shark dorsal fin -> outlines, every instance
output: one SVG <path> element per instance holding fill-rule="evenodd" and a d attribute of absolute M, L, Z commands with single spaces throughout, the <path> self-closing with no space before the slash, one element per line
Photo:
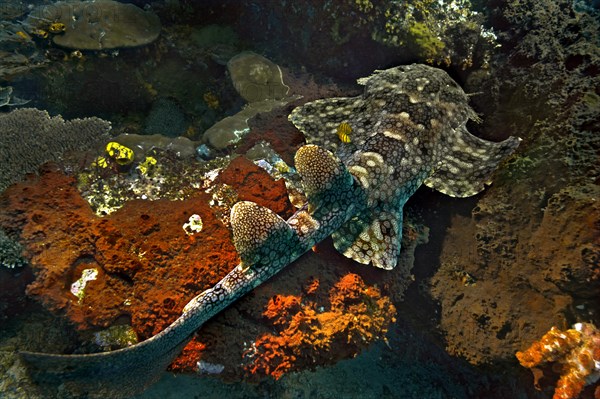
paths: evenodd
<path fill-rule="evenodd" d="M 354 182 L 354 179 L 340 160 L 331 152 L 321 147 L 314 145 L 305 145 L 298 150 L 295 157 L 295 162 L 296 168 L 302 179 L 302 185 L 309 204 L 309 213 L 311 214 L 320 209 L 336 209 L 342 206 L 349 205 L 341 203 L 344 199 L 343 193 L 349 193 Z"/>
<path fill-rule="evenodd" d="M 233 206 L 230 217 L 233 233 L 233 242 L 242 262 L 243 267 L 247 268 L 255 265 L 262 260 L 269 259 L 270 253 L 274 253 L 273 249 L 283 242 L 288 242 L 294 234 L 293 230 L 281 217 L 271 210 L 249 201 L 240 201 Z"/>

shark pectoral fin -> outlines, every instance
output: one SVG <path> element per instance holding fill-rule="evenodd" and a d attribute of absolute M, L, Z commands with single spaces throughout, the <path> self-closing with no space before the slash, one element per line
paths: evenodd
<path fill-rule="evenodd" d="M 381 211 L 377 213 L 366 211 L 351 219 L 337 231 L 332 234 L 335 248 L 345 256 L 363 264 L 371 263 L 377 267 L 388 270 L 393 269 L 396 265 L 401 246 L 403 216 L 401 208 L 398 212 L 392 211 Z"/>
<path fill-rule="evenodd" d="M 364 102 L 361 98 L 349 97 L 343 98 L 335 98 L 316 100 L 294 109 L 287 119 L 304 133 L 308 143 L 318 145 L 334 152 L 337 151 L 338 147 L 342 143 L 337 134 L 337 130 L 340 124 L 348 120 L 350 115 L 356 115 L 361 113 L 360 109 L 364 106 Z M 352 126 L 355 130 L 358 126 Z"/>
<path fill-rule="evenodd" d="M 468 197 L 483 191 L 486 184 L 491 184 L 491 176 L 501 161 L 513 153 L 522 139 L 515 137 L 511 137 L 501 142 L 492 142 L 481 139 L 469 133 L 465 126 L 461 126 L 448 136 L 447 148 L 441 148 L 441 160 L 433 172 L 423 183 L 427 186 L 445 194 L 455 197 Z"/>
<path fill-rule="evenodd" d="M 232 206 L 230 219 L 233 232 L 233 242 L 242 262 L 243 268 L 248 268 L 261 263 L 270 263 L 272 257 L 279 253 L 283 244 L 289 244 L 294 234 L 294 230 L 281 217 L 271 210 L 249 201 L 241 201 Z"/>
<path fill-rule="evenodd" d="M 349 204 L 343 203 L 346 196 L 352 189 L 354 182 L 353 178 L 344 165 L 333 153 L 321 147 L 314 145 L 305 145 L 298 150 L 295 156 L 295 162 L 296 168 L 301 177 L 303 187 L 308 200 L 309 208 L 309 213 L 313 214 L 317 210 L 325 210 L 332 211 L 341 207 L 348 207 Z"/>

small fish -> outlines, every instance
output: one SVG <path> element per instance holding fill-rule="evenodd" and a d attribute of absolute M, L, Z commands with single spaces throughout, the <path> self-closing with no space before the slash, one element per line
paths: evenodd
<path fill-rule="evenodd" d="M 48 34 L 49 35 L 47 31 L 42 29 L 34 29 L 32 32 L 32 34 L 43 39 L 44 39 L 48 38 Z"/>
<path fill-rule="evenodd" d="M 83 57 L 83 53 L 79 50 L 75 50 L 71 52 L 70 55 L 71 58 L 82 59 Z"/>
<path fill-rule="evenodd" d="M 64 23 L 56 22 L 49 25 L 48 30 L 51 33 L 55 34 L 63 32 L 66 30 L 66 26 Z"/>
<path fill-rule="evenodd" d="M 337 129 L 337 135 L 341 142 L 344 143 L 350 143 L 351 139 L 350 135 L 352 132 L 352 127 L 346 122 L 341 122 Z"/>
<path fill-rule="evenodd" d="M 25 40 L 31 40 L 31 36 L 29 35 L 25 32 L 21 31 L 17 31 L 15 34 L 21 38 Z"/>

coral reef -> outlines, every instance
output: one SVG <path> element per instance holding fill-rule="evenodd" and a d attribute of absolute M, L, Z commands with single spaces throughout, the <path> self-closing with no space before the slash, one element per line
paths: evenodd
<path fill-rule="evenodd" d="M 0 192 L 4 190 L 7 186 L 19 180 L 27 173 L 36 172 L 37 168 L 45 162 L 58 160 L 66 151 L 85 151 L 107 138 L 111 123 L 98 118 L 77 119 L 66 121 L 60 116 L 51 117 L 46 111 L 29 108 L 15 110 L 9 113 L 0 115 L 0 135 L 2 139 L 0 143 L 0 162 L 2 166 L 0 174 Z"/>
<path fill-rule="evenodd" d="M 75 50 L 101 50 L 141 46 L 155 41 L 160 33 L 161 25 L 159 18 L 152 11 L 145 11 L 132 4 L 126 4 L 109 0 L 101 0 L 97 1 L 84 1 L 76 3 L 61 1 L 48 5 L 44 5 L 34 8 L 24 22 L 29 28 L 30 32 L 40 31 L 50 31 L 51 24 L 61 23 L 65 28 L 59 34 L 52 34 L 52 40 L 56 45 Z"/>
<path fill-rule="evenodd" d="M 161 199 L 178 200 L 187 198 L 192 195 L 200 188 L 208 188 L 217 175 L 219 169 L 224 168 L 230 161 L 229 156 L 209 161 L 195 161 L 190 157 L 195 151 L 193 144 L 186 138 L 169 139 L 159 135 L 145 136 L 141 135 L 122 135 L 113 140 L 122 148 L 131 148 L 135 149 L 126 163 L 120 163 L 108 154 L 97 158 L 84 167 L 80 166 L 77 175 L 77 187 L 97 215 L 107 215 L 117 210 L 128 201 L 134 199 L 154 200 Z M 125 146 L 119 143 L 126 143 L 132 147 Z"/>
<path fill-rule="evenodd" d="M 447 0 L 443 1 L 427 0 L 415 0 L 402 2 L 391 2 L 385 6 L 379 4 L 375 7 L 362 9 L 375 21 L 379 22 L 372 34 L 374 39 L 387 45 L 399 48 L 407 48 L 429 63 L 451 65 L 464 69 L 475 65 L 480 67 L 487 64 L 493 52 L 493 48 L 497 45 L 494 33 L 483 26 L 484 16 L 475 11 L 470 0 Z"/>
<path fill-rule="evenodd" d="M 306 368 L 313 368 L 317 365 L 333 364 L 341 359 L 353 356 L 376 339 L 384 338 L 391 323 L 395 321 L 396 310 L 390 299 L 382 295 L 376 287 L 366 285 L 360 276 L 350 273 L 341 278 L 329 292 L 329 303 L 314 303 L 310 298 L 318 289 L 312 281 L 313 289 L 307 289 L 306 297 L 276 295 L 269 301 L 263 315 L 278 333 L 267 333 L 260 336 L 251 344 L 251 348 L 245 353 L 245 369 L 251 375 L 269 375 L 276 379 L 288 372 Z"/>
<path fill-rule="evenodd" d="M 577 323 L 570 329 L 563 331 L 553 326 L 550 330 L 523 352 L 517 352 L 516 356 L 522 366 L 529 368 L 535 368 L 547 363 L 558 362 L 561 366 L 561 374 L 556 384 L 556 388 L 553 399 L 573 399 L 577 398 L 585 386 L 596 382 L 600 377 L 600 332 L 593 324 L 585 323 Z M 542 376 L 535 374 L 537 380 Z"/>
<path fill-rule="evenodd" d="M 259 363 L 251 379 L 331 363 L 306 340 L 290 346 L 293 326 L 304 335 L 319 338 L 320 327 L 295 321 L 299 313 L 312 322 L 332 306 L 329 294 L 347 273 L 359 274 L 367 287 L 378 287 L 381 297 L 393 300 L 403 317 L 417 314 L 418 329 L 393 351 L 404 356 L 406 368 L 388 379 L 404 386 L 384 385 L 373 395 L 423 395 L 424 389 L 411 391 L 408 366 L 424 368 L 411 378 L 429 382 L 430 389 L 449 386 L 439 373 L 456 377 L 456 370 L 429 363 L 432 342 L 415 349 L 417 339 L 439 326 L 450 355 L 461 355 L 473 364 L 492 364 L 492 372 L 481 379 L 481 368 L 463 378 L 470 383 L 485 380 L 481 391 L 443 392 L 452 397 L 495 397 L 527 387 L 512 378 L 517 364 L 512 354 L 542 336 L 552 325 L 567 326 L 578 320 L 592 320 L 598 325 L 599 266 L 598 173 L 598 30 L 591 3 L 567 0 L 470 2 L 466 1 L 420 1 L 388 2 L 368 0 L 307 1 L 301 6 L 288 2 L 219 4 L 204 14 L 205 4 L 186 1 L 152 3 L 156 12 L 172 6 L 173 13 L 155 46 L 144 47 L 144 64 L 123 50 L 119 57 L 96 58 L 87 52 L 79 59 L 53 46 L 51 41 L 68 33 L 48 33 L 48 39 L 28 33 L 20 23 L 0 21 L 0 78 L 9 79 L 52 62 L 55 71 L 39 91 L 64 115 L 111 115 L 128 109 L 128 129 L 142 131 L 142 117 L 154 99 L 172 95 L 190 117 L 192 128 L 185 135 L 195 138 L 225 115 L 235 113 L 241 104 L 221 68 L 241 46 L 230 25 L 256 50 L 291 68 L 295 60 L 313 72 L 324 71 L 336 79 L 354 79 L 378 66 L 423 60 L 450 65 L 449 74 L 465 78 L 471 104 L 485 122 L 468 126 L 480 136 L 500 141 L 512 133 L 525 139 L 518 154 L 495 177 L 492 188 L 463 206 L 421 190 L 416 200 L 433 198 L 441 203 L 435 215 L 451 215 L 448 227 L 433 216 L 423 218 L 433 229 L 431 268 L 437 267 L 438 243 L 442 265 L 436 272 L 423 263 L 415 275 L 421 292 L 439 301 L 439 314 L 429 310 L 421 297 L 398 304 L 413 278 L 410 272 L 417 240 L 426 240 L 427 230 L 405 219 L 402 265 L 387 274 L 358 266 L 337 255 L 328 241 L 208 323 L 172 365 L 172 370 L 194 372 L 224 366 L 218 378 L 238 381 L 248 377 L 239 360 L 252 367 L 252 343 L 260 343 L 258 356 L 279 355 L 279 363 Z M 263 189 L 270 194 L 268 207 L 290 214 L 284 191 L 244 158 L 237 158 L 214 182 L 196 169 L 205 165 L 191 160 L 197 143 L 171 141 L 151 149 L 158 136 L 141 139 L 143 149 L 118 141 L 134 151 L 135 159 L 129 169 L 107 168 L 87 177 L 99 184 L 91 188 L 80 173 L 79 187 L 88 193 L 133 203 L 103 220 L 87 212 L 69 178 L 45 171 L 43 179 L 65 186 L 68 192 L 45 208 L 18 204 L 29 230 L 20 245 L 38 263 L 32 268 L 0 268 L 0 319 L 18 313 L 26 300 L 22 292 L 33 272 L 49 286 L 31 292 L 36 298 L 58 296 L 54 289 L 63 283 L 61 294 L 70 304 L 48 306 L 58 316 L 77 306 L 92 319 L 102 317 L 102 305 L 119 308 L 103 323 L 78 324 L 93 331 L 113 323 L 131 323 L 131 313 L 141 312 L 142 339 L 159 330 L 186 303 L 183 297 L 203 288 L 193 278 L 217 279 L 208 267 L 228 268 L 222 258 L 185 268 L 179 264 L 191 261 L 176 250 L 203 244 L 206 233 L 219 235 L 216 247 L 229 238 L 222 226 L 241 186 L 252 184 L 251 200 L 259 202 Z M 237 151 L 240 155 L 266 139 L 288 165 L 303 139 L 281 112 L 253 116 Z M 337 89 L 328 79 L 315 75 L 318 85 L 298 73 L 285 76 L 287 86 L 308 99 L 357 96 L 354 88 Z M 355 383 L 338 374 L 349 396 L 357 394 L 347 387 L 365 387 L 364 378 L 387 376 L 399 359 L 386 353 Z M 289 384 L 268 385 L 263 395 L 316 395 L 312 376 L 303 375 Z M 7 196 L 25 197 L 13 190 L 2 198 L 0 214 L 10 238 L 24 224 L 8 207 Z M 95 267 L 100 271 L 95 280 L 88 280 L 81 302 L 70 292 L 71 284 Z M 193 213 L 202 217 L 203 230 L 188 238 L 181 227 Z M 543 367 L 545 380 L 570 367 L 565 357 Z M 0 9 L 2 18 L 14 18 L 28 9 L 14 0 Z M 137 267 L 131 257 L 145 267 L 156 260 L 156 268 L 132 277 L 117 265 Z M 65 348 L 47 346 L 50 336 L 30 340 L 37 349 L 60 351 Z M 119 286 L 101 293 L 109 299 L 105 304 L 95 300 L 98 283 Z M 19 370 L 3 367 L 2 395 L 13 390 L 4 384 Z M 486 12 L 497 39 L 482 24 L 483 15 L 473 12 L 475 3 Z M 178 25 L 200 15 L 212 26 Z M 148 155 L 157 161 L 154 175 L 142 168 Z M 551 330 L 544 338 L 575 334 L 575 330 Z M 135 300 L 112 301 L 116 291 L 133 295 Z M 11 83 L 17 96 L 28 98 L 19 82 Z M 79 252 L 76 260 L 50 246 Z M 68 269 L 54 270 L 52 262 L 71 262 Z M 411 204 L 406 216 L 419 212 L 423 204 Z M 62 194 L 48 188 L 34 198 Z M 314 362 L 293 350 L 309 349 Z M 20 174 L 0 185 L 2 189 L 22 178 Z M 67 326 L 53 329 L 63 341 Z M 57 221 L 56 208 L 71 222 Z M 198 199 L 200 185 L 212 190 Z M 431 292 L 420 278 L 429 278 L 432 273 Z M 248 172 L 262 178 L 249 184 Z M 154 242 L 173 239 L 174 247 Z M 164 198 L 152 204 L 139 198 Z M 217 249 L 223 253 L 233 250 L 225 244 Z M 37 331 L 52 327 L 36 322 Z M 98 314 L 83 305 L 100 306 Z M 187 249 L 188 254 L 204 256 L 200 251 Z M 183 186 L 184 196 L 177 195 L 177 185 Z M 583 397 L 594 396 L 588 385 Z M 528 397 L 546 397 L 531 390 Z M 134 75 L 128 64 L 141 67 Z M 417 361 L 409 355 L 422 350 Z M 180 171 L 179 182 L 169 177 Z M 104 261 L 108 273 L 97 266 Z M 511 375 L 509 384 L 499 377 Z M 14 255 L 15 241 L 8 243 Z M 144 309 L 139 303 L 153 301 Z M 96 190 L 107 185 L 110 192 Z M 163 201 L 186 197 L 185 201 Z"/>
<path fill-rule="evenodd" d="M 148 269 L 160 278 L 186 288 L 187 284 L 165 275 L 178 267 L 189 267 L 190 262 L 180 258 L 188 251 L 175 248 L 176 254 L 169 253 L 169 247 L 182 245 L 176 237 L 167 235 L 172 231 L 173 215 L 165 212 L 166 201 L 155 201 L 150 208 L 159 215 L 150 214 L 148 207 L 135 201 L 131 201 L 114 214 L 98 222 L 99 217 L 87 222 L 84 217 L 74 223 L 85 232 L 99 228 L 99 232 L 91 232 L 98 238 L 79 236 L 71 224 L 70 236 L 85 240 L 85 244 L 77 240 L 79 253 L 72 247 L 63 252 L 66 259 L 52 259 L 52 252 L 57 250 L 55 234 L 50 249 L 42 242 L 47 235 L 38 235 L 40 226 L 47 226 L 50 215 L 37 208 L 31 222 L 22 227 L 22 239 L 33 238 L 35 245 L 29 250 L 38 252 L 33 255 L 32 264 L 48 274 L 48 265 L 39 268 L 41 262 L 52 260 L 52 265 L 66 265 L 72 273 L 60 273 L 71 281 L 81 273 L 82 277 L 75 285 L 85 291 L 85 295 L 74 295 L 78 300 L 76 306 L 72 301 L 65 304 L 67 316 L 81 328 L 92 321 L 92 313 L 101 313 L 101 304 L 90 300 L 101 296 L 98 291 L 94 296 L 94 288 L 100 287 L 103 297 L 119 287 L 109 284 L 101 284 L 117 276 L 131 287 L 134 292 L 117 295 L 130 314 L 120 314 L 119 317 L 131 318 L 131 324 L 138 334 L 143 336 L 154 335 L 165 327 L 160 321 L 174 308 L 179 312 L 174 298 L 164 298 L 170 290 L 161 290 L 164 299 L 160 309 L 153 308 L 158 292 L 144 286 L 144 282 L 136 280 L 139 275 L 146 278 Z M 64 366 L 69 371 L 78 366 L 76 362 L 83 362 L 112 359 L 106 370 L 111 375 L 130 365 L 130 353 L 142 360 L 159 359 L 151 371 L 143 364 L 135 370 L 147 373 L 145 378 L 157 376 L 162 370 L 164 360 L 171 361 L 177 353 L 170 350 L 154 355 L 154 349 L 166 344 L 184 342 L 190 335 L 206 318 L 211 317 L 248 291 L 259 285 L 277 272 L 329 235 L 334 226 L 338 226 L 352 214 L 352 208 L 343 208 L 343 213 L 330 208 L 334 205 L 321 202 L 322 207 L 314 217 L 321 217 L 313 224 L 302 224 L 312 220 L 302 209 L 290 219 L 289 225 L 272 211 L 253 202 L 240 201 L 232 209 L 232 223 L 235 246 L 243 263 L 228 274 L 226 278 L 214 287 L 197 296 L 184 307 L 182 317 L 166 331 L 154 336 L 148 345 L 141 345 L 122 351 L 83 357 L 61 357 L 61 367 L 49 368 L 44 364 L 48 361 L 56 366 L 54 356 L 24 352 L 23 356 L 31 367 L 37 367 L 52 375 L 63 375 Z M 330 153 L 315 146 L 305 146 L 296 155 L 296 166 L 304 171 L 302 176 L 311 176 L 311 180 L 304 180 L 304 186 L 310 196 L 322 187 L 331 190 L 341 201 L 357 191 L 342 163 Z M 17 185 L 7 191 L 10 211 L 7 216 L 16 218 L 15 225 L 29 221 L 23 211 L 19 196 L 25 194 L 28 205 L 35 202 L 31 197 L 35 192 L 35 183 L 29 186 Z M 81 392 L 94 390 L 88 373 L 84 375 L 75 375 L 68 390 Z M 140 236 L 121 223 L 130 216 L 138 225 L 140 220 L 151 223 L 143 232 L 142 245 L 135 238 Z M 140 322 L 145 314 L 138 311 L 140 307 L 151 307 L 155 323 L 148 323 L 153 329 L 140 332 Z M 296 240 L 271 235 L 271 226 L 286 226 L 288 230 L 297 229 Z M 342 295 L 355 299 L 357 295 L 352 283 L 344 279 L 342 284 L 337 285 Z M 68 182 L 63 182 L 59 197 L 56 192 L 44 192 L 43 199 L 52 198 L 48 201 L 64 200 L 67 193 Z M 40 285 L 39 281 L 29 286 L 29 294 L 35 295 L 48 290 L 48 281 Z M 331 165 L 346 173 L 343 179 L 336 179 L 340 174 L 328 169 L 324 175 L 314 173 L 321 170 L 323 163 Z M 70 212 L 64 212 L 69 224 L 76 220 L 77 203 L 70 201 Z M 53 190 L 57 186 L 50 175 L 51 171 L 43 177 L 50 177 L 50 182 L 43 182 L 39 191 Z M 101 389 L 115 392 L 119 389 L 120 376 L 116 381 L 112 379 L 111 385 Z M 178 205 L 178 212 L 188 213 L 189 199 Z M 73 320 L 74 314 L 78 312 L 77 306 L 83 307 L 83 319 Z M 175 264 L 160 264 L 161 254 L 166 254 L 167 261 L 173 260 Z M 135 375 L 128 369 L 123 377 L 128 383 Z M 197 285 L 203 280 L 199 271 L 192 278 Z M 209 232 L 201 237 L 206 241 L 210 238 L 214 240 L 216 234 Z M 342 301 L 332 294 L 332 306 L 338 306 Z M 216 256 L 194 256 L 196 258 L 215 261 Z M 149 243 L 157 235 L 161 235 L 161 240 L 153 246 Z M 332 179 L 336 186 L 321 184 Z M 133 392 L 138 385 L 128 386 L 128 392 Z M 209 251 L 214 251 L 214 242 L 208 245 Z M 201 359 L 204 365 L 217 363 Z M 65 289 L 64 281 L 55 290 Z M 368 304 L 355 310 L 368 310 Z M 125 245 L 127 254 L 119 253 Z M 60 234 L 64 227 L 52 231 Z M 193 290 L 198 292 L 201 287 L 194 285 Z M 107 306 L 108 300 L 103 298 L 102 304 Z M 214 306 L 207 306 L 205 301 L 210 301 Z M 242 213 L 249 208 L 253 213 Z M 265 222 L 266 215 L 272 223 Z M 175 270 L 176 275 L 181 274 L 181 270 Z M 36 256 L 41 252 L 45 252 L 41 257 Z M 84 212 L 92 213 L 87 207 Z M 225 255 L 232 252 L 224 250 Z M 203 217 L 208 215 L 200 211 Z M 151 286 L 158 288 L 155 282 Z M 46 307 L 53 307 L 46 302 Z M 225 287 L 227 292 L 220 291 Z"/>
<path fill-rule="evenodd" d="M 31 264 L 36 279 L 28 288 L 27 293 L 54 313 L 63 314 L 80 330 L 105 328 L 123 319 L 130 323 L 142 340 L 154 335 L 176 318 L 187 301 L 205 288 L 212 285 L 237 264 L 237 257 L 231 243 L 228 229 L 216 219 L 209 206 L 210 195 L 198 190 L 195 195 L 181 201 L 156 200 L 152 201 L 135 200 L 127 202 L 122 208 L 105 218 L 97 217 L 77 191 L 75 179 L 48 168 L 40 177 L 10 187 L 2 196 L 1 225 L 11 234 L 20 235 L 20 241 Z M 235 170 L 223 173 L 219 180 L 234 184 L 240 198 L 255 200 L 284 212 L 281 203 L 286 197 L 285 185 L 281 182 L 272 182 L 266 173 L 251 163 L 241 159 L 232 166 Z M 87 281 L 84 295 L 78 297 L 71 292 L 71 284 L 79 279 L 85 269 L 97 269 L 96 279 Z M 181 227 L 191 214 L 200 214 L 204 225 L 201 233 L 188 237 Z M 271 204 L 267 198 L 279 200 L 279 204 Z"/>
<path fill-rule="evenodd" d="M 599 86 L 600 56 L 598 41 L 598 22 L 592 16 L 573 11 L 571 1 L 556 2 L 514 1 L 493 10 L 494 20 L 502 30 L 498 33 L 506 52 L 491 61 L 491 73 L 473 73 L 466 84 L 472 91 L 483 90 L 486 95 L 472 97 L 475 109 L 487 115 L 480 130 L 487 136 L 500 139 L 515 131 L 523 138 L 523 149 L 495 177 L 494 185 L 476 203 L 468 216 L 454 214 L 440 254 L 441 266 L 432 279 L 432 294 L 441 304 L 440 323 L 449 353 L 460 354 L 474 364 L 491 363 L 512 358 L 512 354 L 556 325 L 568 325 L 577 320 L 598 320 L 600 309 L 596 300 L 600 294 L 599 243 L 600 232 L 599 189 L 600 167 L 597 156 L 600 147 L 596 94 L 591 87 Z M 474 278 L 477 284 L 465 284 L 459 276 L 465 273 Z"/>
<path fill-rule="evenodd" d="M 249 37 L 269 50 L 275 47 L 281 56 L 305 66 L 314 71 L 326 71 L 327 75 L 351 79 L 366 73 L 378 66 L 414 62 L 449 65 L 456 69 L 485 66 L 496 50 L 497 42 L 492 30 L 484 26 L 485 15 L 477 11 L 474 2 L 467 0 L 419 0 L 399 1 L 371 0 L 345 0 L 333 2 L 323 2 L 311 0 L 304 3 L 302 7 L 288 5 L 284 2 L 274 2 L 267 7 L 250 2 L 241 14 L 248 24 L 238 28 L 242 36 Z M 368 53 L 368 57 L 357 56 Z M 283 40 L 292 37 L 296 40 Z"/>
<path fill-rule="evenodd" d="M 516 190 L 528 190 L 529 185 L 521 188 L 513 184 L 509 192 L 497 188 L 480 200 L 472 212 L 472 218 L 455 216 L 444 245 L 441 267 L 434 277 L 433 295 L 442 303 L 442 326 L 446 333 L 448 349 L 451 353 L 460 354 L 475 363 L 486 363 L 498 358 L 505 358 L 527 341 L 539 336 L 553 324 L 567 323 L 569 314 L 578 313 L 583 317 L 595 317 L 597 306 L 594 302 L 600 290 L 597 240 L 600 209 L 595 199 L 600 193 L 597 186 L 587 185 L 568 187 L 546 200 L 546 206 L 539 216 L 533 219 L 521 207 L 540 206 L 540 197 L 530 194 L 530 201 L 516 205 L 511 202 Z M 457 271 L 475 277 L 477 284 L 467 284 L 456 276 Z M 461 323 L 461 329 L 455 328 L 457 322 Z"/>
<path fill-rule="evenodd" d="M 0 79 L 4 80 L 8 80 L 20 75 L 48 65 L 49 61 L 42 52 L 38 50 L 34 41 L 30 35 L 24 32 L 25 30 L 21 23 L 0 20 Z M 4 4 L 0 13 L 10 10 L 11 8 L 8 4 Z M 21 2 L 18 6 L 24 6 Z"/>

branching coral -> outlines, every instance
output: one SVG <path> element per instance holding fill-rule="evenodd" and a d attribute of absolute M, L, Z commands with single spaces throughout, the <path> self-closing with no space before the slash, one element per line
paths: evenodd
<path fill-rule="evenodd" d="M 340 279 L 330 291 L 328 309 L 301 296 L 275 295 L 269 302 L 263 314 L 278 333 L 267 333 L 260 336 L 246 353 L 248 362 L 245 366 L 246 371 L 255 377 L 269 375 L 277 379 L 290 371 L 334 362 L 340 359 L 356 354 L 360 349 L 376 339 L 384 337 L 390 324 L 395 321 L 395 308 L 388 296 L 383 296 L 376 287 L 367 285 L 358 275 L 350 273 Z"/>
<path fill-rule="evenodd" d="M 583 323 L 576 323 L 573 328 L 565 331 L 553 327 L 538 341 L 525 351 L 515 353 L 522 366 L 529 368 L 533 368 L 545 363 L 558 362 L 561 366 L 561 375 L 557 383 L 553 399 L 570 399 L 578 397 L 585 386 L 594 382 L 600 378 L 600 332 L 593 324 Z"/>
<path fill-rule="evenodd" d="M 75 119 L 70 121 L 64 121 L 61 116 L 51 117 L 47 112 L 31 108 L 32 109 L 18 109 L 0 116 L 0 163 L 2 167 L 0 174 L 0 192 L 9 185 L 21 179 L 26 173 L 35 172 L 39 166 L 48 161 L 57 161 L 66 151 L 76 151 L 88 149 L 105 138 L 110 130 L 110 123 L 98 118 Z"/>

